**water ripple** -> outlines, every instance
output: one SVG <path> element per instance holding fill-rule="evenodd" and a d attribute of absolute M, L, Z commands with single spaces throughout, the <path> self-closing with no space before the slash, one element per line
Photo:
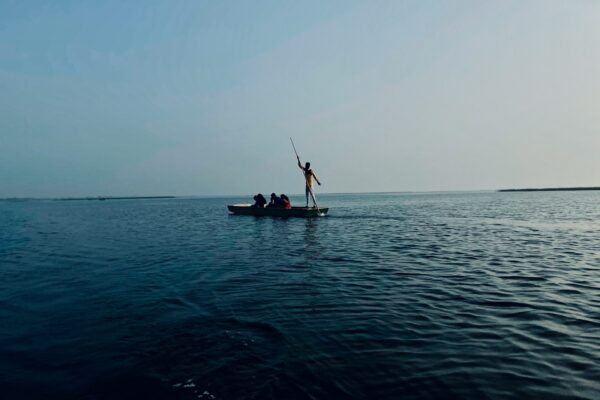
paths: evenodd
<path fill-rule="evenodd" d="M 244 199 L 191 199 L 0 203 L 0 304 L 0 348 L 0 388 L 4 398 L 68 398 L 271 399 L 446 398 L 501 399 L 530 398 L 561 399 L 600 399 L 600 229 L 599 193 L 556 193 L 395 194 L 322 196 L 322 202 L 332 208 L 330 217 L 313 220 L 228 217 L 224 205 Z"/>

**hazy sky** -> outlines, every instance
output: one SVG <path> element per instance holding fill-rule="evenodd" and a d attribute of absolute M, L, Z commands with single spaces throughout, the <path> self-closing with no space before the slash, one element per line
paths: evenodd
<path fill-rule="evenodd" d="M 506 187 L 600 185 L 600 0 L 482 1 L 162 1 L 5 1 L 0 2 L 0 196 L 173 195 L 214 195 L 303 191 L 303 182 L 288 137 L 293 136 L 302 159 L 312 162 L 326 192 L 493 189 Z"/>

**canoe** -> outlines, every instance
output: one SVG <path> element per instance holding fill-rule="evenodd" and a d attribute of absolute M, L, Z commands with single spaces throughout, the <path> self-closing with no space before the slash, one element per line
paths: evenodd
<path fill-rule="evenodd" d="M 320 208 L 292 207 L 291 209 L 277 208 L 254 208 L 249 204 L 236 204 L 234 205 L 227 205 L 228 209 L 232 214 L 243 215 L 263 216 L 282 217 L 315 217 L 327 215 L 328 208 Z"/>

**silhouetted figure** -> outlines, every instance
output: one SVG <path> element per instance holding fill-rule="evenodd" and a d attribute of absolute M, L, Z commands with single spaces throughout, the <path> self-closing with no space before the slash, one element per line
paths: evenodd
<path fill-rule="evenodd" d="M 255 196 L 254 195 L 255 204 L 251 207 L 256 208 L 264 208 L 267 203 L 267 201 L 265 197 L 260 193 Z"/>
<path fill-rule="evenodd" d="M 289 199 L 285 194 L 281 194 L 280 197 L 282 202 L 283 208 L 287 209 L 291 209 L 292 207 L 291 203 Z"/>
<path fill-rule="evenodd" d="M 310 162 L 306 162 L 304 168 L 302 165 L 299 158 L 298 156 L 298 166 L 303 172 L 305 179 L 305 185 L 306 205 L 307 208 L 309 204 L 309 194 L 312 199 L 313 203 L 313 207 L 317 206 L 316 200 L 313 189 L 313 178 L 317 183 L 318 185 L 322 185 L 321 184 L 314 172 L 310 167 Z"/>
<path fill-rule="evenodd" d="M 272 208 L 282 208 L 283 204 L 281 198 L 279 197 L 274 193 L 271 194 L 269 205 L 268 203 L 267 207 Z"/>

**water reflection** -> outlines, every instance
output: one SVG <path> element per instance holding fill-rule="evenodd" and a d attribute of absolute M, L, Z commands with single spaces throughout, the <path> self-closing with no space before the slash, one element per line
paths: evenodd
<path fill-rule="evenodd" d="M 306 249 L 313 245 L 317 243 L 316 239 L 317 229 L 317 223 L 314 218 L 309 218 L 305 220 L 304 240 Z"/>

